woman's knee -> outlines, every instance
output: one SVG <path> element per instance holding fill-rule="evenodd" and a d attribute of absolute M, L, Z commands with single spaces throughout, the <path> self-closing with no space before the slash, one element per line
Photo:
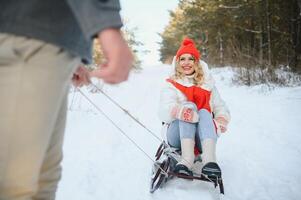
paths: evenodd
<path fill-rule="evenodd" d="M 212 118 L 212 116 L 210 112 L 206 109 L 200 109 L 198 112 L 200 120 L 202 118 L 209 118 L 207 117 Z"/>
<path fill-rule="evenodd" d="M 211 113 L 207 110 L 206 109 L 203 109 L 199 110 L 199 118 L 198 129 L 199 137 L 201 141 L 205 139 L 212 139 L 217 140 L 217 138 L 216 129 L 214 125 L 213 120 Z"/>

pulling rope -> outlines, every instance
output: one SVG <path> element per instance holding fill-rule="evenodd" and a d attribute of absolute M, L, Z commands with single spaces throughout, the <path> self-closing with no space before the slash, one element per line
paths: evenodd
<path fill-rule="evenodd" d="M 122 110 L 130 117 L 135 121 L 141 126 L 145 129 L 159 141 L 162 142 L 162 140 L 154 133 L 143 124 L 136 118 L 127 110 L 125 109 L 113 99 L 102 90 L 95 85 L 96 84 L 91 83 L 93 86 L 105 96 L 113 103 Z"/>
<path fill-rule="evenodd" d="M 98 107 L 89 97 L 78 88 L 77 89 L 87 101 L 88 101 L 107 119 L 127 138 L 128 138 L 131 143 L 135 146 L 155 164 L 167 178 L 168 175 L 168 172 L 161 167 L 154 159 L 150 156 L 131 138 L 112 120 L 109 116 L 105 114 L 105 112 Z M 129 112 L 129 111 L 125 109 L 113 99 L 108 95 L 101 89 L 91 82 L 92 85 L 105 96 L 113 103 L 123 111 L 131 118 L 135 121 L 140 125 L 152 135 L 156 138 L 161 142 L 163 141 L 154 133 L 144 125 L 130 113 Z M 212 180 L 208 178 L 205 174 L 201 173 L 199 174 L 204 176 L 209 182 L 213 182 Z M 182 159 L 183 159 L 186 161 L 183 157 Z"/>
<path fill-rule="evenodd" d="M 81 95 L 95 107 L 103 116 L 113 124 L 115 128 L 116 128 L 135 146 L 145 155 L 158 167 L 159 167 L 164 175 L 168 176 L 168 173 L 157 164 L 155 160 L 144 151 L 138 144 L 123 131 L 108 115 L 107 116 L 103 110 L 102 110 L 92 101 L 90 99 L 87 95 L 78 88 L 77 90 L 81 93 Z M 130 116 L 131 116 L 131 118 L 138 122 L 138 124 L 143 125 L 141 126 L 146 127 L 142 124 L 135 118 L 131 115 L 129 113 L 129 112 L 124 109 L 116 103 L 116 105 L 117 105 Z M 96 88 L 104 94 L 110 99 L 112 99 L 107 95 L 102 91 L 102 90 L 98 88 L 93 84 Z M 158 137 L 155 138 L 159 139 L 161 141 Z M 146 129 L 150 131 L 150 130 L 146 128 Z M 112 101 L 114 102 L 113 99 Z"/>

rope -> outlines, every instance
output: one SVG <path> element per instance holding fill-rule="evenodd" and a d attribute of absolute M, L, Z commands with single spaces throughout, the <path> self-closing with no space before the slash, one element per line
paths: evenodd
<path fill-rule="evenodd" d="M 74 102 L 75 96 L 75 92 L 73 92 L 73 94 L 71 102 L 69 108 L 69 110 L 72 110 L 72 107 Z M 73 90 L 75 90 L 74 88 Z"/>
<path fill-rule="evenodd" d="M 141 126 L 145 129 L 159 141 L 162 142 L 162 139 L 160 138 L 154 133 L 143 124 L 136 118 L 127 110 L 125 109 L 113 99 L 102 90 L 95 85 L 96 84 L 91 83 L 93 86 L 105 96 L 113 103 L 122 110 L 130 117 L 135 121 Z"/>
<path fill-rule="evenodd" d="M 159 168 L 161 169 L 162 173 L 166 176 L 168 176 L 168 172 L 166 171 L 158 165 L 155 160 L 144 151 L 139 145 L 122 130 L 110 117 L 105 114 L 105 112 L 100 109 L 94 102 L 90 100 L 90 98 L 86 95 L 78 88 L 78 90 L 86 99 L 88 101 L 107 119 L 131 142 L 145 155 Z M 144 128 L 156 138 L 161 142 L 163 141 L 155 134 L 132 115 L 125 109 L 102 90 L 95 85 L 96 84 L 91 83 L 93 86 L 105 96 L 118 107 L 122 110 L 135 121 Z M 204 176 L 209 182 L 213 182 L 212 180 L 208 178 L 205 174 L 201 173 L 198 175 L 204 175 Z M 183 157 L 184 161 L 186 161 Z"/>
<path fill-rule="evenodd" d="M 89 97 L 79 89 L 78 90 L 83 96 L 88 101 L 100 112 L 103 116 L 113 124 L 115 128 L 116 128 L 135 146 L 145 155 L 158 167 L 159 167 L 164 175 L 168 176 L 168 173 L 157 164 L 155 160 L 150 157 L 137 143 L 122 130 L 109 116 L 105 114 L 105 112 L 98 107 L 93 101 L 91 101 Z"/>

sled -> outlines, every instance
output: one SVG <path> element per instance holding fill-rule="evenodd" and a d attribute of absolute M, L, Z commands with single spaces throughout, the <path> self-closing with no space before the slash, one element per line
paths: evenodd
<path fill-rule="evenodd" d="M 221 177 L 210 178 L 203 174 L 198 174 L 194 173 L 193 176 L 190 176 L 177 173 L 174 172 L 175 167 L 179 159 L 181 154 L 180 150 L 177 149 L 169 146 L 164 140 L 160 145 L 156 152 L 155 157 L 155 162 L 153 166 L 150 187 L 150 192 L 153 193 L 159 188 L 162 188 L 166 182 L 175 177 L 180 178 L 192 180 L 198 180 L 202 181 L 211 182 L 214 186 L 215 188 L 218 187 L 221 194 L 224 194 L 224 189 L 223 182 Z M 195 162 L 200 162 L 200 160 L 196 158 Z"/>

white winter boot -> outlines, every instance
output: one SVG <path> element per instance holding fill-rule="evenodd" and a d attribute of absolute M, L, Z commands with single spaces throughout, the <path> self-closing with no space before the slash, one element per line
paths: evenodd
<path fill-rule="evenodd" d="M 201 154 L 202 160 L 202 161 L 204 165 L 210 162 L 216 162 L 216 141 L 212 139 L 205 139 L 201 142 L 202 152 L 202 156 Z"/>
<path fill-rule="evenodd" d="M 216 141 L 212 139 L 206 139 L 201 142 L 202 148 L 202 161 L 204 165 L 202 169 L 202 173 L 208 176 L 208 178 L 212 179 L 213 180 L 221 177 L 221 170 L 217 163 L 216 162 Z"/>
<path fill-rule="evenodd" d="M 194 163 L 194 157 L 195 159 L 194 150 L 195 142 L 193 139 L 185 138 L 183 139 L 181 139 L 181 161 L 176 165 L 175 170 L 176 173 L 180 173 L 185 175 L 189 175 L 192 176 L 193 174 L 191 170 Z"/>

